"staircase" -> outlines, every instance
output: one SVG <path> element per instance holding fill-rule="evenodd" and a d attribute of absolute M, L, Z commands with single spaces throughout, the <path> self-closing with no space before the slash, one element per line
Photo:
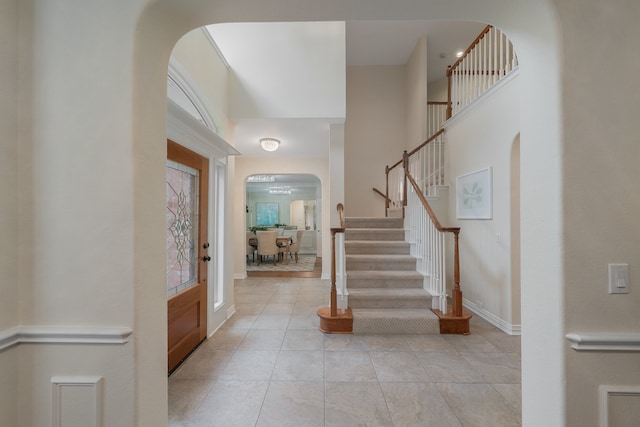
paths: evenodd
<path fill-rule="evenodd" d="M 345 218 L 345 239 L 346 267 L 349 295 L 349 304 L 353 314 L 353 333 L 362 333 L 440 334 L 438 317 L 431 310 L 431 296 L 423 287 L 423 276 L 416 271 L 416 260 L 410 253 L 410 244 L 405 241 L 405 232 L 402 218 Z"/>

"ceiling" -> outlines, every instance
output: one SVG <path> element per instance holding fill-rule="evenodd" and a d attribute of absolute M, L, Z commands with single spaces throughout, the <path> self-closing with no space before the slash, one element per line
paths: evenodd
<path fill-rule="evenodd" d="M 402 65 L 407 62 L 420 37 L 427 36 L 428 82 L 444 79 L 447 66 L 455 62 L 456 52 L 464 50 L 486 25 L 482 23 L 457 21 L 417 21 L 348 21 L 345 25 L 346 51 L 346 66 Z M 237 148 L 243 155 L 253 157 L 327 157 L 329 150 L 329 128 L 332 123 L 343 123 L 343 117 L 328 119 L 324 118 L 268 119 L 236 118 L 235 139 Z M 273 137 L 282 140 L 280 149 L 274 153 L 265 152 L 259 148 L 258 140 L 263 137 Z M 228 56 L 225 52 L 228 47 L 216 40 L 223 55 Z M 246 56 L 251 55 L 251 50 L 247 49 Z M 231 56 L 237 57 L 237 51 Z M 231 69 L 235 65 L 230 61 Z"/>

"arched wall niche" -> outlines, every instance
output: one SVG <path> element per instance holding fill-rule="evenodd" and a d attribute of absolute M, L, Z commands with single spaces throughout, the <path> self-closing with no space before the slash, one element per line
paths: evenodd
<path fill-rule="evenodd" d="M 406 20 L 415 19 L 470 20 L 490 23 L 504 30 L 513 41 L 519 54 L 522 83 L 521 110 L 521 156 L 529 161 L 521 169 L 522 204 L 529 207 L 521 212 L 522 282 L 522 361 L 523 423 L 529 425 L 563 424 L 565 406 L 563 320 L 563 271 L 561 265 L 561 189 L 558 184 L 561 180 L 559 31 L 554 7 L 550 1 L 532 2 L 528 1 L 488 0 L 473 2 L 454 0 L 448 2 L 400 0 L 392 3 L 383 2 L 331 0 L 320 3 L 308 2 L 293 9 L 287 0 L 227 2 L 164 0 L 149 4 L 142 13 L 138 22 L 135 44 L 133 79 L 133 139 L 134 167 L 137 172 L 133 192 L 143 195 L 134 199 L 135 255 L 135 348 L 136 418 L 139 425 L 161 425 L 166 422 L 166 377 L 163 373 L 163 360 L 153 361 L 166 349 L 166 330 L 157 326 L 167 323 L 163 292 L 151 285 L 163 280 L 162 218 L 155 218 L 155 213 L 162 211 L 164 200 L 163 188 L 165 121 L 166 74 L 171 50 L 179 38 L 190 30 L 209 24 L 225 22 L 323 20 Z M 228 216 L 243 215 L 245 203 L 236 203 Z M 543 194 L 536 190 L 541 183 L 551 183 Z"/>

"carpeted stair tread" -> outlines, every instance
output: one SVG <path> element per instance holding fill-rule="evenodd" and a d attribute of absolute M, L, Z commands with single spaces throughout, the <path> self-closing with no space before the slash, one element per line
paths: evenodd
<path fill-rule="evenodd" d="M 349 290 L 350 298 L 357 297 L 365 297 L 373 299 L 381 299 L 386 300 L 396 298 L 418 298 L 427 300 L 431 299 L 431 294 L 424 289 L 414 288 L 397 288 L 393 289 L 385 288 L 358 288 Z"/>
<path fill-rule="evenodd" d="M 423 288 L 423 275 L 417 271 L 395 270 L 349 270 L 347 274 L 348 289 L 363 288 L 418 288 Z"/>
<path fill-rule="evenodd" d="M 345 217 L 345 227 L 348 228 L 404 228 L 404 219 L 402 218 L 359 217 Z"/>
<path fill-rule="evenodd" d="M 351 308 L 356 309 L 366 308 L 375 309 L 429 309 L 431 306 L 431 295 L 425 289 L 411 288 L 390 289 L 384 288 L 361 288 L 359 289 L 350 289 L 349 294 L 349 304 Z"/>
<path fill-rule="evenodd" d="M 345 230 L 345 241 L 355 240 L 376 241 L 404 241 L 405 235 L 404 229 L 386 228 L 349 228 Z"/>
<path fill-rule="evenodd" d="M 392 270 L 415 271 L 416 265 L 416 258 L 410 255 L 390 255 L 368 254 L 357 254 L 353 255 L 346 255 L 346 267 L 348 272 L 354 270 Z"/>
<path fill-rule="evenodd" d="M 347 254 L 410 254 L 410 245 L 407 241 L 384 240 L 347 240 L 345 243 L 345 249 Z"/>

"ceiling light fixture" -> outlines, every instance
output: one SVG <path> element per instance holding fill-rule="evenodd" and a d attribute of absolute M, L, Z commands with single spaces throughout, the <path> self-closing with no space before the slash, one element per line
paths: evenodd
<path fill-rule="evenodd" d="M 273 175 L 252 175 L 247 178 L 247 182 L 274 182 L 275 180 L 275 176 Z"/>
<path fill-rule="evenodd" d="M 456 57 L 460 58 L 464 53 L 463 51 L 459 51 L 458 53 L 457 51 Z"/>
<path fill-rule="evenodd" d="M 279 140 L 272 138 L 264 138 L 260 139 L 260 144 L 263 150 L 270 152 L 276 151 L 279 148 L 280 142 Z"/>
<path fill-rule="evenodd" d="M 277 186 L 275 187 L 269 187 L 268 190 L 269 194 L 282 195 L 289 195 L 293 192 L 290 186 Z"/>

